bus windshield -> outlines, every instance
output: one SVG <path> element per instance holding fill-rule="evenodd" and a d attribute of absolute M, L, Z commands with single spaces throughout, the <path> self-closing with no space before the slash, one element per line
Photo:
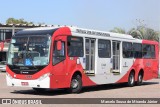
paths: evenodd
<path fill-rule="evenodd" d="M 9 65 L 26 66 L 37 66 L 48 65 L 49 61 L 50 45 L 51 41 L 50 36 L 22 36 L 20 37 L 13 37 L 11 41 L 8 56 L 8 63 Z"/>

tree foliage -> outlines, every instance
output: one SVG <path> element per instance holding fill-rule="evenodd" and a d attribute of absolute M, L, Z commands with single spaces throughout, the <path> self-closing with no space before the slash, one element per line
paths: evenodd
<path fill-rule="evenodd" d="M 6 24 L 33 24 L 33 22 L 29 22 L 24 20 L 23 18 L 19 19 L 12 18 L 8 18 L 6 21 Z"/>
<path fill-rule="evenodd" d="M 120 28 L 115 27 L 112 31 L 111 29 L 111 32 L 124 34 L 128 34 L 133 36 L 134 38 L 143 39 L 150 40 L 159 41 L 160 32 L 158 32 L 150 28 L 148 28 L 141 26 L 136 27 L 138 28 L 133 28 L 127 32 L 124 32 L 126 31 Z"/>
<path fill-rule="evenodd" d="M 121 28 L 116 27 L 112 30 L 109 31 L 116 33 L 126 34 L 125 30 Z"/>
<path fill-rule="evenodd" d="M 159 41 L 159 32 L 155 31 L 154 30 L 150 28 L 143 27 L 139 26 L 141 27 L 133 28 L 127 33 L 133 36 L 135 38 L 141 39 L 152 40 Z"/>

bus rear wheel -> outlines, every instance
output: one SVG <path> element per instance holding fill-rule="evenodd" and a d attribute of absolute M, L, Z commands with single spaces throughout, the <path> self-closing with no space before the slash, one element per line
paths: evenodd
<path fill-rule="evenodd" d="M 133 87 L 135 83 L 135 77 L 134 72 L 131 72 L 128 78 L 128 85 L 129 87 Z"/>
<path fill-rule="evenodd" d="M 141 73 L 139 73 L 137 83 L 138 86 L 142 85 L 143 81 L 143 74 Z"/>
<path fill-rule="evenodd" d="M 74 93 L 79 93 L 81 91 L 82 87 L 82 79 L 80 75 L 75 75 L 74 77 L 73 75 L 71 82 L 69 92 Z"/>

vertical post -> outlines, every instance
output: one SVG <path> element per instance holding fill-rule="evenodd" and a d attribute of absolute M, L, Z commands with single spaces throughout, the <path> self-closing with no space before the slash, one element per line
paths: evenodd
<path fill-rule="evenodd" d="M 12 29 L 12 37 L 15 33 L 15 26 L 13 24 Z"/>
<path fill-rule="evenodd" d="M 91 73 L 91 39 L 89 39 L 89 73 Z"/>

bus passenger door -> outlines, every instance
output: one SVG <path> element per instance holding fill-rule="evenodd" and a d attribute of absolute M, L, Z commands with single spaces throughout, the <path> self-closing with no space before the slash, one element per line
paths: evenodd
<path fill-rule="evenodd" d="M 112 71 L 110 72 L 116 73 L 120 73 L 120 41 L 112 41 Z"/>
<path fill-rule="evenodd" d="M 95 73 L 95 39 L 87 38 L 85 40 L 85 52 L 86 62 L 85 73 L 88 74 L 94 75 Z"/>

